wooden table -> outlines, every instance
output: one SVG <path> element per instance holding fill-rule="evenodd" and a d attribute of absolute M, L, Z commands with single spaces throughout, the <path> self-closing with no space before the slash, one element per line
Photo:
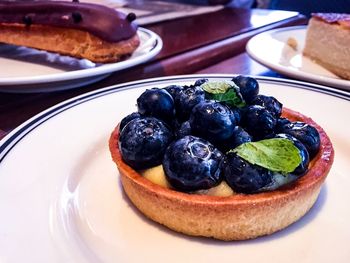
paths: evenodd
<path fill-rule="evenodd" d="M 172 75 L 199 73 L 223 73 L 276 76 L 277 74 L 251 60 L 245 52 L 245 45 L 251 37 L 261 32 L 275 28 L 303 24 L 307 22 L 305 17 L 293 12 L 289 12 L 266 10 L 252 10 L 225 8 L 217 12 L 155 23 L 144 26 L 159 35 L 164 43 L 163 49 L 155 59 L 145 64 L 113 74 L 100 82 L 83 87 L 65 91 L 47 93 L 25 94 L 18 94 L 0 93 L 0 139 L 26 120 L 38 113 L 62 101 L 80 94 L 103 87 L 119 83 L 140 79 Z"/>

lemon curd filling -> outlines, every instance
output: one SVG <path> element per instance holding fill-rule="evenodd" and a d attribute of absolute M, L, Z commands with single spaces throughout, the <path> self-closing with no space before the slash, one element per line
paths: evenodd
<path fill-rule="evenodd" d="M 143 177 L 147 179 L 153 183 L 163 187 L 170 188 L 172 188 L 171 187 L 165 176 L 165 173 L 162 165 L 160 165 L 147 169 L 139 171 L 139 172 Z M 216 186 L 206 190 L 199 190 L 193 193 L 200 194 L 201 194 L 213 196 L 229 196 L 235 194 L 231 187 L 224 181 L 221 182 L 221 183 Z"/>

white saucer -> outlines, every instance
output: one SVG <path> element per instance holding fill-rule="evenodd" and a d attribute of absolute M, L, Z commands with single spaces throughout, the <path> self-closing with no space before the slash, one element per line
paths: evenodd
<path fill-rule="evenodd" d="M 137 32 L 141 41 L 140 45 L 129 59 L 117 63 L 97 64 L 85 59 L 78 59 L 70 57 L 23 47 L 1 44 L 0 47 L 0 91 L 5 92 L 27 93 L 30 92 L 49 92 L 76 88 L 96 82 L 108 76 L 112 73 L 118 71 L 146 62 L 156 56 L 162 48 L 162 40 L 158 35 L 151 31 L 140 27 Z"/>

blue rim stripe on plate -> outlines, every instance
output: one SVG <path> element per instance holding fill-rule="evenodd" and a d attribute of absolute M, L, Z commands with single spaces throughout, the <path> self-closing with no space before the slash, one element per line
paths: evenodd
<path fill-rule="evenodd" d="M 6 156 L 17 143 L 34 129 L 59 114 L 71 108 L 91 100 L 114 93 L 142 87 L 145 85 L 156 82 L 160 84 L 165 84 L 168 82 L 192 80 L 200 78 L 229 79 L 236 75 L 207 75 L 196 75 L 180 76 L 156 78 L 132 82 L 111 86 L 87 93 L 65 101 L 42 112 L 33 117 L 23 124 L 21 125 L 8 135 L 4 137 L 2 141 L 0 141 L 0 164 Z M 284 79 L 280 79 L 268 77 L 252 76 L 262 83 L 283 84 L 289 87 L 305 89 L 326 94 L 332 96 L 350 101 L 350 92 L 343 91 L 328 87 L 299 81 Z"/>

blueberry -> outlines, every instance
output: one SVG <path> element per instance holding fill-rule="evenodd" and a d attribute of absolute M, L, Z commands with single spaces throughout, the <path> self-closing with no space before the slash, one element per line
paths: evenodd
<path fill-rule="evenodd" d="M 182 86 L 176 85 L 170 85 L 164 88 L 164 89 L 173 97 L 174 101 L 177 95 L 183 88 Z"/>
<path fill-rule="evenodd" d="M 282 131 L 284 126 L 287 125 L 288 125 L 292 122 L 289 119 L 285 118 L 278 118 L 276 123 L 275 130 L 276 132 L 280 132 Z"/>
<path fill-rule="evenodd" d="M 240 126 L 236 126 L 233 130 L 233 133 L 231 137 L 219 145 L 218 144 L 218 148 L 224 152 L 226 152 L 233 149 L 242 144 L 247 142 L 251 142 L 252 141 L 252 137 L 242 128 Z"/>
<path fill-rule="evenodd" d="M 120 133 L 119 142 L 119 147 L 123 160 L 128 164 L 135 169 L 143 169 L 155 166 L 161 164 L 166 147 L 170 144 L 173 138 L 172 132 L 169 129 L 162 121 L 152 117 L 146 117 L 144 118 L 137 118 L 129 122 Z"/>
<path fill-rule="evenodd" d="M 197 104 L 193 109 L 189 120 L 192 131 L 193 134 L 203 138 L 215 144 L 216 143 L 226 140 L 232 136 L 233 130 L 237 123 L 235 115 L 231 109 L 227 106 L 216 101 L 206 100 L 202 102 Z"/>
<path fill-rule="evenodd" d="M 209 81 L 207 78 L 201 78 L 203 79 L 199 79 L 195 81 L 194 86 L 200 86 L 205 83 Z"/>
<path fill-rule="evenodd" d="M 232 141 L 234 148 L 235 148 L 240 145 L 247 142 L 251 142 L 252 141 L 252 137 L 242 128 L 240 126 L 236 126 L 233 131 L 233 137 L 232 135 L 233 143 Z"/>
<path fill-rule="evenodd" d="M 210 143 L 207 141 L 197 137 L 191 136 L 186 136 L 172 143 L 166 150 L 163 161 L 163 165 L 166 177 L 171 186 L 180 191 L 189 192 L 204 189 L 208 189 L 219 184 L 222 179 L 221 172 L 221 168 L 220 164 L 223 156 L 223 154 Z"/>
<path fill-rule="evenodd" d="M 276 124 L 276 118 L 265 108 L 261 106 L 257 105 L 252 105 L 247 108 L 243 116 L 241 124 L 249 134 L 253 136 L 255 140 L 262 139 L 274 133 L 274 129 Z"/>
<path fill-rule="evenodd" d="M 141 116 L 138 112 L 134 112 L 130 114 L 123 118 L 120 123 L 119 129 L 120 131 L 124 128 L 127 123 L 134 119 L 142 117 Z"/>
<path fill-rule="evenodd" d="M 176 128 L 175 134 L 176 138 L 181 138 L 191 134 L 191 127 L 189 121 L 185 121 L 187 122 L 183 122 L 178 128 L 177 130 Z"/>
<path fill-rule="evenodd" d="M 228 184 L 235 192 L 248 194 L 257 192 L 263 188 L 271 184 L 272 180 L 273 173 L 265 168 L 255 165 L 251 164 L 243 159 L 233 152 L 229 152 L 226 157 L 223 163 L 223 170 L 224 178 Z"/>
<path fill-rule="evenodd" d="M 241 120 L 241 110 L 238 108 L 231 108 L 232 111 L 235 117 L 236 122 L 237 126 L 240 122 Z"/>
<path fill-rule="evenodd" d="M 280 133 L 275 135 L 276 138 L 283 138 L 291 140 L 296 147 L 298 148 L 301 159 L 302 159 L 300 165 L 291 173 L 297 175 L 302 175 L 307 171 L 309 163 L 309 155 L 307 150 L 305 146 L 297 139 L 289 134 Z"/>
<path fill-rule="evenodd" d="M 271 96 L 259 95 L 250 103 L 253 105 L 259 105 L 265 107 L 270 113 L 274 115 L 274 117 L 278 118 L 281 116 L 282 110 L 282 103 L 281 103 L 275 98 Z"/>
<path fill-rule="evenodd" d="M 283 126 L 280 132 L 289 134 L 296 138 L 297 139 L 302 143 L 303 143 L 307 150 L 309 154 L 310 159 L 312 159 L 318 153 L 320 146 L 320 136 L 316 128 L 312 126 L 302 122 L 296 121 L 298 122 L 292 122 L 289 124 Z"/>
<path fill-rule="evenodd" d="M 183 90 L 179 92 L 175 99 L 176 110 L 178 118 L 184 121 L 188 120 L 189 117 L 193 107 L 197 104 L 205 99 L 205 92 L 198 86 L 185 86 Z"/>
<path fill-rule="evenodd" d="M 258 95 L 259 91 L 259 85 L 256 79 L 249 77 L 240 75 L 235 77 L 231 80 L 240 88 L 240 92 L 243 98 L 248 104 Z"/>
<path fill-rule="evenodd" d="M 137 100 L 138 111 L 141 115 L 146 116 L 150 116 L 155 117 L 162 120 L 166 122 L 170 122 L 173 117 L 175 116 L 175 112 L 174 101 L 171 95 L 164 89 L 152 88 L 153 89 L 148 89 L 142 93 L 140 97 Z"/>

